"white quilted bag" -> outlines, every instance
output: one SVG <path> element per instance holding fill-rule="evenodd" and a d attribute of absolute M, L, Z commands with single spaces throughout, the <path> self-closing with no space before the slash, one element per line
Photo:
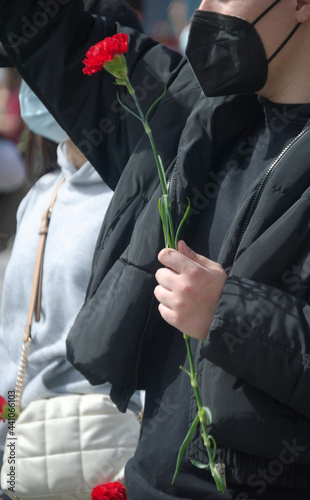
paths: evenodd
<path fill-rule="evenodd" d="M 16 421 L 13 435 L 8 434 L 1 473 L 1 485 L 6 494 L 12 499 L 39 500 L 45 499 L 54 500 L 89 500 L 91 491 L 97 485 L 112 481 L 123 481 L 125 463 L 134 454 L 140 430 L 140 426 L 134 413 L 128 410 L 126 414 L 120 413 L 107 395 L 91 395 L 73 395 L 35 401 L 29 404 Z"/>

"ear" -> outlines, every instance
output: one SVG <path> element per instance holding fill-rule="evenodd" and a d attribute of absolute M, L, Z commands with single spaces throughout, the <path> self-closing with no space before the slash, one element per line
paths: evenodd
<path fill-rule="evenodd" d="M 295 0 L 296 2 L 295 13 L 296 21 L 299 23 L 304 23 L 308 21 L 310 21 L 310 0 Z"/>

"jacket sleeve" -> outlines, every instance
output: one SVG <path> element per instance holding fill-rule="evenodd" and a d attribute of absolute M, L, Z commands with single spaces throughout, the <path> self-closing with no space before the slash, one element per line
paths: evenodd
<path fill-rule="evenodd" d="M 228 278 L 211 327 L 209 336 L 201 351 L 201 355 L 231 374 L 246 381 L 307 417 L 310 418 L 310 401 L 309 397 L 310 375 L 310 306 L 306 301 L 267 285 L 250 280 L 233 276 Z"/>
<path fill-rule="evenodd" d="M 173 80 L 181 59 L 180 55 L 155 42 L 145 35 L 128 28 L 121 27 L 111 20 L 91 15 L 83 10 L 83 0 L 0 0 L 0 38 L 10 58 L 25 80 L 88 159 L 94 166 L 110 187 L 114 188 L 132 151 L 143 133 L 142 125 L 119 105 L 117 98 L 118 91 L 123 99 L 129 99 L 126 90 L 114 84 L 114 78 L 104 70 L 90 77 L 82 73 L 83 66 L 82 62 L 88 49 L 97 42 L 120 31 L 129 34 L 129 49 L 126 56 L 131 83 L 136 87 L 141 106 L 146 111 L 154 100 L 162 94 L 164 85 L 168 87 L 167 98 L 169 93 L 169 85 Z"/>

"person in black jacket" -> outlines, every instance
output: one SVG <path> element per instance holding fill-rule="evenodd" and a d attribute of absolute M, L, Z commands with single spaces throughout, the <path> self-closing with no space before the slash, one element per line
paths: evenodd
<path fill-rule="evenodd" d="M 266 499 L 307 499 L 310 495 L 310 308 L 309 301 L 310 243 L 309 234 L 310 206 L 309 129 L 310 109 L 309 70 L 310 0 L 289 0 L 204 0 L 192 20 L 186 59 L 143 35 L 105 19 L 93 18 L 83 12 L 81 0 L 58 0 L 58 15 L 49 16 L 41 0 L 0 0 L 0 37 L 20 73 L 115 192 L 99 236 L 85 303 L 74 323 L 67 342 L 69 360 L 95 385 L 108 381 L 112 384 L 111 397 L 123 412 L 134 389 L 146 389 L 146 401 L 139 446 L 125 473 L 129 500 Z M 83 76 L 81 63 L 89 46 L 120 31 L 129 34 L 129 50 L 126 56 L 130 79 L 138 94 L 142 108 L 146 111 L 167 85 L 166 96 L 152 112 L 150 123 L 168 178 L 174 224 L 183 218 L 187 196 L 191 202 L 190 214 L 183 228 L 179 251 L 161 250 L 164 245 L 157 203 L 161 195 L 154 159 L 147 139 L 137 120 L 119 107 L 113 78 L 104 71 L 92 77 Z M 224 467 L 228 491 L 218 494 L 209 470 L 196 469 L 191 461 L 209 462 L 199 432 L 194 434 L 175 483 L 171 484 L 178 450 L 197 411 L 188 378 L 178 367 L 186 364 L 186 351 L 181 332 L 191 336 L 203 406 L 209 406 L 214 419 L 210 431 L 218 443 L 216 461 Z M 46 56 L 57 49 L 54 59 Z M 128 99 L 124 88 L 120 98 Z"/>

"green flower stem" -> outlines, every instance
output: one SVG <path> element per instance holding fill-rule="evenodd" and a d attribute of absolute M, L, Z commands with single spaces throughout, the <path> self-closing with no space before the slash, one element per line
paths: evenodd
<path fill-rule="evenodd" d="M 159 156 L 157 152 L 157 150 L 153 136 L 151 131 L 150 129 L 148 133 L 146 129 L 146 131 L 148 136 L 151 144 L 152 148 L 156 161 L 159 176 L 163 193 L 163 195 L 168 195 L 167 185 L 165 173 L 162 163 Z M 148 123 L 146 127 L 149 127 Z"/>
<path fill-rule="evenodd" d="M 218 490 L 223 492 L 226 488 L 221 478 L 219 475 L 214 462 L 214 453 L 212 450 L 212 446 L 215 442 L 214 439 L 209 436 L 207 428 L 206 415 L 205 411 L 202 405 L 199 391 L 198 382 L 198 377 L 195 368 L 192 354 L 190 344 L 190 339 L 188 335 L 182 334 L 186 344 L 188 359 L 189 359 L 190 373 L 191 386 L 193 387 L 197 404 L 198 411 L 198 415 L 202 429 L 202 438 L 207 451 L 211 473 L 215 480 Z"/>
<path fill-rule="evenodd" d="M 219 491 L 225 491 L 225 486 L 221 478 L 220 478 L 214 462 L 214 453 L 212 450 L 212 446 L 214 443 L 214 439 L 209 436 L 206 419 L 206 414 L 201 402 L 201 400 L 198 385 L 198 379 L 195 367 L 191 348 L 190 343 L 190 339 L 188 335 L 182 334 L 186 344 L 187 354 L 189 362 L 190 372 L 191 385 L 194 390 L 197 404 L 198 411 L 198 415 L 200 422 L 202 430 L 202 438 L 208 454 L 210 470 L 212 475 L 215 480 L 216 485 Z"/>
<path fill-rule="evenodd" d="M 138 111 L 145 130 L 149 138 L 152 148 L 156 163 L 161 184 L 163 194 L 168 195 L 167 185 L 165 173 L 162 163 L 160 159 L 152 133 L 151 129 L 148 123 L 142 110 L 133 88 L 128 78 L 125 78 L 124 82 L 129 92 L 133 99 Z"/>
<path fill-rule="evenodd" d="M 143 123 L 144 125 L 145 123 L 145 117 L 138 100 L 136 96 L 135 91 L 130 82 L 128 78 L 128 77 L 124 79 L 124 83 L 129 93 L 132 97 L 135 103 L 135 104 L 140 116 Z"/>
<path fill-rule="evenodd" d="M 190 339 L 188 335 L 184 334 L 183 333 L 183 337 L 185 341 L 186 345 L 189 362 L 190 368 L 190 372 L 191 386 L 193 387 L 196 399 L 198 409 L 198 413 L 200 421 L 203 431 L 203 439 L 207 449 L 210 463 L 214 460 L 210 452 L 209 439 L 206 423 L 205 412 L 202 405 L 199 391 L 198 386 L 198 378 L 195 370 L 193 358 L 190 345 Z"/>
<path fill-rule="evenodd" d="M 204 468 L 210 467 L 211 472 L 217 487 L 218 491 L 225 491 L 225 486 L 214 462 L 214 457 L 216 448 L 216 444 L 214 438 L 208 434 L 206 416 L 206 412 L 202 405 L 198 385 L 198 377 L 195 371 L 194 363 L 190 345 L 190 339 L 188 335 L 183 334 L 186 345 L 190 368 L 190 372 L 183 369 L 190 377 L 191 383 L 195 394 L 198 410 L 197 415 L 179 451 L 176 469 L 172 483 L 175 480 L 179 470 L 182 456 L 187 445 L 193 434 L 199 421 L 202 428 L 202 438 L 208 454 L 209 464 L 204 466 Z M 165 171 L 160 157 L 157 151 L 156 145 L 148 121 L 141 108 L 133 88 L 127 76 L 121 80 L 126 87 L 133 99 L 139 114 L 134 116 L 140 119 L 149 138 L 156 163 L 163 195 L 159 202 L 159 210 L 163 224 L 163 227 L 166 246 L 177 250 L 177 243 L 179 232 L 186 217 L 189 211 L 190 205 L 189 204 L 185 215 L 182 220 L 175 236 L 172 218 Z M 123 106 L 133 114 L 129 109 Z"/>

